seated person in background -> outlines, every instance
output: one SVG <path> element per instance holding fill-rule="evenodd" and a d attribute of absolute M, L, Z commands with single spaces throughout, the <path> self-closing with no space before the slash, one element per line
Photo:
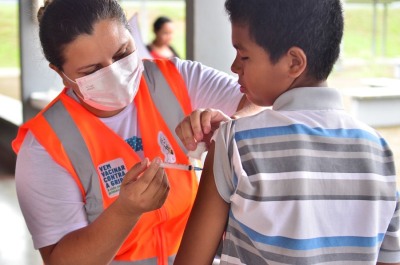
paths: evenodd
<path fill-rule="evenodd" d="M 172 20 L 165 16 L 161 16 L 156 19 L 153 25 L 153 31 L 155 35 L 155 38 L 152 43 L 146 46 L 148 50 L 153 57 L 154 58 L 158 59 L 175 57 L 179 57 L 179 56 L 170 44 L 172 40 L 174 31 L 174 26 Z"/>

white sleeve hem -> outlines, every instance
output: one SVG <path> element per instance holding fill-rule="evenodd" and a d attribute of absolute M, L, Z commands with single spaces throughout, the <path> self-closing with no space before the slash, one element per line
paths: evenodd
<path fill-rule="evenodd" d="M 204 65 L 198 62 L 187 60 L 182 60 L 174 57 L 170 62 L 174 63 L 186 84 L 191 101 L 193 109 L 204 108 L 214 108 L 222 111 L 229 116 L 232 116 L 237 110 L 239 103 L 243 96 L 236 78 L 223 72 Z"/>

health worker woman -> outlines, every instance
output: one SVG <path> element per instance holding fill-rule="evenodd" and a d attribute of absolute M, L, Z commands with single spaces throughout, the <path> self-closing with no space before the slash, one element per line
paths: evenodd
<path fill-rule="evenodd" d="M 35 117 L 22 125 L 12 146 L 17 154 L 16 175 L 17 192 L 20 206 L 33 240 L 34 247 L 39 250 L 46 265 L 79 264 L 172 264 L 178 249 L 185 225 L 191 209 L 197 188 L 197 180 L 194 172 L 160 168 L 160 162 L 187 164 L 186 150 L 176 136 L 175 128 L 181 120 L 195 109 L 213 108 L 218 109 L 230 116 L 247 103 L 240 91 L 236 81 L 229 76 L 196 62 L 177 59 L 167 60 L 140 60 L 123 10 L 116 0 L 48 0 L 39 11 L 39 35 L 44 54 L 49 63 L 50 68 L 57 72 L 65 86 L 61 93 Z"/>

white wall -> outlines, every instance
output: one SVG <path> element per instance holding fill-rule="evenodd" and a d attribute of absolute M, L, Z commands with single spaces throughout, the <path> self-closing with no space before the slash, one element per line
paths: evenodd
<path fill-rule="evenodd" d="M 225 0 L 187 0 L 186 5 L 187 11 L 186 15 L 187 31 L 187 58 L 193 60 L 199 61 L 204 64 L 226 72 L 231 74 L 230 67 L 234 58 L 235 52 L 231 43 L 231 28 L 229 20 L 224 7 Z"/>

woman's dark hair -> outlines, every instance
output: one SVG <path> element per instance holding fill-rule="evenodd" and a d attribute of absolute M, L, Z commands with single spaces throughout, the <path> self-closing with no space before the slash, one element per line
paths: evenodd
<path fill-rule="evenodd" d="M 153 26 L 153 32 L 156 33 L 160 30 L 165 23 L 171 22 L 173 21 L 169 18 L 165 16 L 161 16 L 159 17 L 154 21 Z"/>
<path fill-rule="evenodd" d="M 340 0 L 226 0 L 225 7 L 232 23 L 248 27 L 251 38 L 267 52 L 269 53 L 271 62 L 276 63 L 291 47 L 295 46 L 303 49 L 307 57 L 307 75 L 317 80 L 326 80 L 340 54 L 340 45 L 343 34 L 344 23 L 342 6 Z"/>
<path fill-rule="evenodd" d="M 63 54 L 65 46 L 77 38 L 80 34 L 92 34 L 96 23 L 102 20 L 107 19 L 118 21 L 129 29 L 126 17 L 122 8 L 116 0 L 46 0 L 44 6 L 38 10 L 39 31 L 39 35 L 44 55 L 49 62 L 62 70 L 62 66 L 65 61 Z"/>

